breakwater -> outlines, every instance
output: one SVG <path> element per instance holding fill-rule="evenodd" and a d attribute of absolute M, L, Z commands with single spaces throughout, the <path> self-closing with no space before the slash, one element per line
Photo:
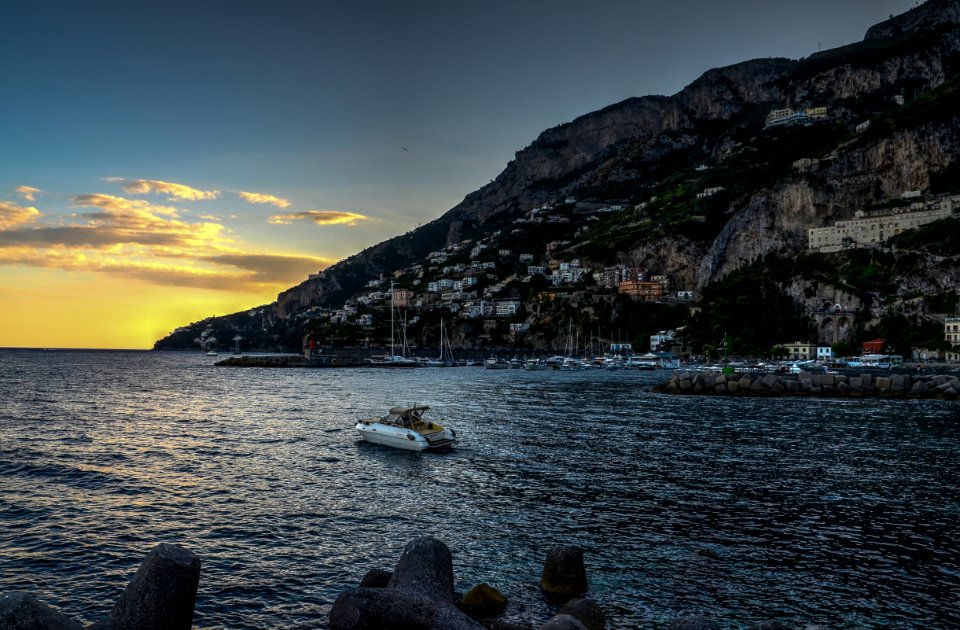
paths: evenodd
<path fill-rule="evenodd" d="M 215 366 L 226 367 L 307 367 L 307 363 L 304 357 L 299 355 L 245 355 L 232 357 L 215 362 Z"/>
<path fill-rule="evenodd" d="M 654 391 L 673 394 L 717 395 L 726 396 L 791 396 L 836 397 L 922 398 L 956 400 L 960 391 L 960 380 L 956 376 L 943 374 L 931 375 L 890 374 L 881 376 L 865 373 L 857 375 L 805 373 L 793 374 L 758 373 L 751 374 L 743 373 L 725 374 L 715 371 L 680 371 L 666 382 L 654 387 Z"/>

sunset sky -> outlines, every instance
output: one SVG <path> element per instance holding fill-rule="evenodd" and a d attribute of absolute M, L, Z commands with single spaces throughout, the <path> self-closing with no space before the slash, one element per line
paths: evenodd
<path fill-rule="evenodd" d="M 437 217 L 498 174 L 515 153 L 545 129 L 631 96 L 674 93 L 709 68 L 765 56 L 798 57 L 861 39 L 867 27 L 916 4 L 905 0 L 812 0 L 791 4 L 756 0 L 724 2 L 417 1 L 405 2 L 258 2 L 235 0 L 144 2 L 36 2 L 0 3 L 0 347 L 146 348 L 179 325 L 273 301 L 277 293 L 341 258 Z"/>

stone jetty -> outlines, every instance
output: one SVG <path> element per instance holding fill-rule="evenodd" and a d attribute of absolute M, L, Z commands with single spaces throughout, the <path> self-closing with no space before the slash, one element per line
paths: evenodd
<path fill-rule="evenodd" d="M 304 357 L 299 355 L 243 355 L 227 358 L 216 362 L 215 365 L 221 367 L 267 367 L 271 368 L 296 367 L 306 367 L 307 363 Z"/>
<path fill-rule="evenodd" d="M 793 374 L 751 373 L 724 374 L 716 371 L 679 371 L 670 380 L 655 387 L 655 391 L 673 394 L 681 394 L 735 396 L 789 396 L 935 399 L 956 400 L 960 391 L 960 380 L 957 376 L 944 374 L 928 375 L 913 375 L 896 373 L 883 375 L 864 373 L 858 375 L 806 373 Z"/>
<path fill-rule="evenodd" d="M 359 587 L 344 592 L 336 599 L 329 613 L 329 630 L 381 630 L 391 628 L 413 630 L 606 630 L 606 616 L 599 602 L 586 597 L 588 586 L 583 549 L 571 546 L 552 547 L 547 553 L 539 586 L 545 599 L 555 607 L 556 613 L 546 621 L 520 624 L 500 619 L 507 609 L 509 599 L 490 584 L 479 584 L 461 597 L 454 591 L 453 556 L 444 543 L 432 537 L 422 537 L 409 542 L 393 570 L 372 569 L 361 579 Z M 200 573 L 200 558 L 179 545 L 160 544 L 149 553 L 109 614 L 98 622 L 85 626 L 59 612 L 26 592 L 0 593 L 0 630 L 191 630 Z M 662 626 L 670 630 L 716 630 L 722 625 L 709 617 L 693 615 L 675 619 Z M 828 630 L 824 627 L 803 624 L 787 625 L 777 620 L 768 620 L 749 626 L 749 630 Z M 315 627 L 326 627 L 319 618 Z"/>
<path fill-rule="evenodd" d="M 201 563 L 197 556 L 183 547 L 172 544 L 160 544 L 149 553 L 109 614 L 103 619 L 87 627 L 86 630 L 191 630 L 199 579 Z M 84 626 L 62 614 L 30 594 L 22 592 L 0 593 L 0 630 L 83 630 Z"/>

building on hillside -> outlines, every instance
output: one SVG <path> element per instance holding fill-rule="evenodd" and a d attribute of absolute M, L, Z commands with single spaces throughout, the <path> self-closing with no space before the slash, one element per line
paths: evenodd
<path fill-rule="evenodd" d="M 655 302 L 661 300 L 663 295 L 663 285 L 658 282 L 631 280 L 620 281 L 617 292 L 625 294 L 633 298 L 648 302 Z"/>
<path fill-rule="evenodd" d="M 883 354 L 886 342 L 884 339 L 879 338 L 873 340 L 862 342 L 862 354 Z"/>
<path fill-rule="evenodd" d="M 675 338 L 675 331 L 672 330 L 668 331 L 661 331 L 657 334 L 650 336 L 650 351 L 655 352 L 663 346 L 672 343 Z"/>
<path fill-rule="evenodd" d="M 408 308 L 411 300 L 413 296 L 413 292 L 407 289 L 394 289 L 392 297 L 392 305 L 398 308 Z"/>
<path fill-rule="evenodd" d="M 772 110 L 767 116 L 764 129 L 768 129 L 773 127 L 800 124 L 806 124 L 826 119 L 828 115 L 828 109 L 823 106 L 806 108 L 805 110 L 795 110 L 791 108 L 787 108 Z"/>
<path fill-rule="evenodd" d="M 508 317 L 516 315 L 520 307 L 520 300 L 498 300 L 495 302 L 494 313 L 496 317 Z"/>
<path fill-rule="evenodd" d="M 605 288 L 618 288 L 621 282 L 630 280 L 639 281 L 647 281 L 647 273 L 645 269 L 641 268 L 632 268 L 625 265 L 616 265 L 616 266 L 605 268 L 599 282 Z"/>
<path fill-rule="evenodd" d="M 704 189 L 704 190 L 696 195 L 697 199 L 707 198 L 712 196 L 724 190 L 724 186 L 717 186 Z"/>
<path fill-rule="evenodd" d="M 948 362 L 960 362 L 960 317 L 946 317 L 944 325 L 944 331 L 945 339 L 953 348 L 945 353 L 945 357 Z"/>
<path fill-rule="evenodd" d="M 832 347 L 828 346 L 817 346 L 816 356 L 817 360 L 824 361 L 833 360 L 833 354 Z"/>
<path fill-rule="evenodd" d="M 811 343 L 799 341 L 787 344 L 781 344 L 783 348 L 787 351 L 789 360 L 800 361 L 807 361 L 815 359 L 817 355 L 817 346 Z"/>
<path fill-rule="evenodd" d="M 932 222 L 954 216 L 954 210 L 960 203 L 960 197 L 944 197 L 928 203 L 913 204 L 909 209 L 889 210 L 868 213 L 857 211 L 854 219 L 836 222 L 833 226 L 808 229 L 808 251 L 829 253 L 852 248 L 876 246 L 906 230 L 913 229 Z"/>

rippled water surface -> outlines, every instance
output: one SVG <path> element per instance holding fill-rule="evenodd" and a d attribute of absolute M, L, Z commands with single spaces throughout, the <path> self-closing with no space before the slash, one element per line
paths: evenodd
<path fill-rule="evenodd" d="M 0 591 L 27 589 L 74 617 L 90 623 L 106 613 L 148 550 L 159 541 L 181 542 L 204 562 L 194 623 L 201 628 L 324 627 L 331 602 L 372 567 L 392 568 L 407 541 L 426 533 L 446 541 L 453 553 L 458 590 L 487 581 L 511 597 L 508 619 L 539 626 L 554 610 L 540 599 L 537 586 L 546 550 L 557 543 L 584 547 L 592 596 L 604 604 L 611 628 L 660 627 L 668 620 L 689 613 L 709 614 L 730 629 L 766 618 L 838 626 L 960 627 L 960 404 L 953 402 L 833 401 L 687 398 L 656 395 L 648 389 L 663 373 L 490 371 L 477 368 L 404 370 L 273 370 L 214 368 L 210 357 L 169 353 L 0 351 Z M 358 442 L 351 421 L 383 412 L 389 405 L 427 403 L 457 430 L 461 441 L 449 454 L 415 454 Z"/>

